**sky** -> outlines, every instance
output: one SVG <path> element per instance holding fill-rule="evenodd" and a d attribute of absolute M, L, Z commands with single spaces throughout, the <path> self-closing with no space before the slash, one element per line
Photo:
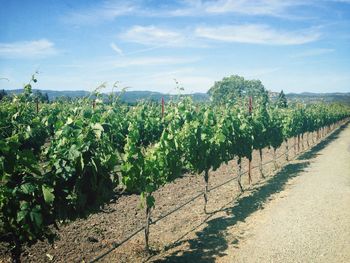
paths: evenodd
<path fill-rule="evenodd" d="M 350 0 L 311 0 L 307 1 L 291 0 L 158 0 L 102 1 L 74 0 L 35 0 L 0 0 L 0 89 L 21 89 L 35 71 L 39 72 L 34 88 L 57 90 L 93 90 L 102 84 L 106 84 L 105 92 L 122 89 L 159 91 L 165 93 L 176 93 L 178 86 L 183 87 L 186 93 L 205 92 L 216 82 L 224 77 L 237 74 L 249 79 L 260 79 L 267 90 L 291 92 L 350 92 Z"/>

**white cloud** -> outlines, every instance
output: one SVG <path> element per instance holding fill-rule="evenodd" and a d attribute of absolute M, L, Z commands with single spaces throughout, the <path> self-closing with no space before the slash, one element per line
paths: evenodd
<path fill-rule="evenodd" d="M 110 56 L 108 57 L 103 57 L 97 58 L 93 60 L 89 59 L 89 60 L 74 61 L 70 64 L 66 64 L 56 65 L 54 66 L 61 68 L 69 68 L 76 71 L 78 75 L 78 72 L 89 72 L 93 73 L 114 72 L 119 69 L 138 67 L 145 67 L 147 68 L 153 66 L 164 66 L 188 64 L 196 62 L 201 58 L 196 57 L 192 57 L 164 56 L 143 56 L 134 58 L 125 56 L 119 57 Z"/>
<path fill-rule="evenodd" d="M 350 0 L 331 0 L 331 2 L 335 2 L 348 3 L 350 4 Z"/>
<path fill-rule="evenodd" d="M 59 52 L 55 48 L 53 43 L 51 41 L 44 39 L 33 41 L 27 41 L 7 43 L 0 43 L 0 57 L 9 58 L 41 58 L 55 55 Z"/>
<path fill-rule="evenodd" d="M 73 11 L 67 14 L 62 17 L 63 22 L 64 22 L 76 25 L 89 25 L 98 24 L 107 21 L 111 21 L 118 17 L 125 15 L 130 14 L 134 11 L 136 7 L 132 4 L 121 1 L 106 1 L 101 4 L 93 6 L 79 10 Z"/>
<path fill-rule="evenodd" d="M 292 55 L 291 56 L 291 57 L 296 58 L 301 58 L 305 57 L 318 56 L 334 52 L 335 51 L 334 49 L 320 48 L 314 48 L 316 49 L 311 49 Z"/>
<path fill-rule="evenodd" d="M 118 61 L 113 61 L 111 67 L 114 68 L 123 68 L 137 66 L 151 66 L 168 65 L 183 64 L 192 63 L 198 61 L 198 58 L 184 57 L 137 57 L 139 58 L 125 59 Z"/>
<path fill-rule="evenodd" d="M 220 1 L 211 2 L 205 6 L 205 10 L 209 13 L 220 13 L 233 12 L 245 14 L 250 15 L 268 15 L 275 16 L 280 15 L 286 11 L 288 7 L 289 8 L 298 4 L 298 1 L 291 1 L 269 0 L 258 0 L 254 1 L 246 0 L 218 0 Z"/>
<path fill-rule="evenodd" d="M 176 46 L 183 45 L 185 41 L 185 37 L 181 33 L 174 31 L 157 27 L 152 25 L 153 26 L 142 26 L 136 25 L 138 26 L 134 26 L 124 33 L 120 34 L 119 36 L 122 40 L 146 45 L 165 46 Z"/>
<path fill-rule="evenodd" d="M 166 3 L 162 3 L 155 7 L 148 5 L 148 1 L 138 0 L 131 0 L 127 1 L 117 0 L 110 0 L 97 3 L 85 8 L 72 11 L 62 16 L 62 21 L 76 25 L 94 25 L 114 20 L 118 17 L 124 16 L 153 17 L 157 17 L 182 16 L 186 17 L 195 16 L 220 15 L 227 13 L 233 13 L 251 16 L 261 15 L 262 16 L 270 16 L 288 18 L 300 18 L 292 14 L 292 9 L 296 7 L 317 5 L 318 3 L 313 0 L 308 1 L 296 0 L 218 0 L 184 0 L 174 1 L 175 4 L 170 5 Z M 337 1 L 346 2 L 350 0 L 328 0 L 331 1 Z"/>
<path fill-rule="evenodd" d="M 154 47 L 150 47 L 146 48 L 133 51 L 127 53 L 124 55 L 132 55 L 142 53 L 148 52 L 153 50 L 161 48 L 161 46 L 152 46 Z"/>
<path fill-rule="evenodd" d="M 258 15 L 282 17 L 289 18 L 293 17 L 290 13 L 290 9 L 297 6 L 310 4 L 311 3 L 299 0 L 286 0 L 282 1 L 278 0 L 228 0 L 206 1 L 200 0 L 186 0 L 182 2 L 186 3 L 183 7 L 169 12 L 170 15 L 177 16 L 199 16 L 211 14 L 212 15 L 217 15 L 225 13 L 234 13 L 247 15 L 252 16 Z"/>
<path fill-rule="evenodd" d="M 110 46 L 112 49 L 120 55 L 123 56 L 124 54 L 122 50 L 122 49 L 119 48 L 115 43 L 111 43 Z"/>
<path fill-rule="evenodd" d="M 220 41 L 227 42 L 233 42 L 246 43 L 257 44 L 280 45 L 294 45 L 303 44 L 315 41 L 320 38 L 320 33 L 312 29 L 295 31 L 288 31 L 276 30 L 267 25 L 253 24 L 248 24 L 244 25 L 227 25 L 212 27 L 197 27 L 195 31 L 195 35 L 199 37 Z"/>

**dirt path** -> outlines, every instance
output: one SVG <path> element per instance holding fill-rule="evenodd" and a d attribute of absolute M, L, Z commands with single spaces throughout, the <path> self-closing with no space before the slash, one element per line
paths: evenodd
<path fill-rule="evenodd" d="M 223 208 L 185 238 L 160 255 L 149 260 L 155 262 L 281 262 L 350 262 L 350 124 L 348 126 L 335 132 L 322 142 L 285 167 L 269 180 L 255 187 L 253 191 L 248 192 L 236 201 Z"/>
<path fill-rule="evenodd" d="M 299 163 L 311 163 L 302 173 L 290 183 L 288 189 L 274 196 L 274 200 L 268 203 L 263 210 L 250 217 L 242 228 L 246 230 L 246 237 L 236 245 L 230 245 L 225 252 L 227 255 L 217 260 L 219 262 L 336 262 L 350 262 L 350 126 L 348 126 L 335 140 L 320 151 L 315 150 L 299 158 Z M 236 233 L 229 231 L 232 238 Z"/>

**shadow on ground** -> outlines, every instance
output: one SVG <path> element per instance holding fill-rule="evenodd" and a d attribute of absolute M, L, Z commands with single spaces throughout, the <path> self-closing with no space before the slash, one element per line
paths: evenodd
<path fill-rule="evenodd" d="M 320 151 L 326 147 L 327 146 L 334 140 L 338 138 L 340 133 L 349 126 L 349 124 L 345 124 L 331 134 L 322 141 L 313 147 L 309 150 L 302 154 L 296 159 L 299 160 L 309 160 L 318 156 Z"/>
<path fill-rule="evenodd" d="M 338 137 L 340 132 L 347 127 L 344 125 L 320 143 L 298 157 L 296 161 L 285 166 L 275 175 L 271 178 L 263 185 L 256 188 L 251 194 L 240 198 L 230 207 L 225 209 L 228 216 L 211 219 L 206 222 L 207 226 L 203 229 L 195 233 L 196 237 L 192 239 L 179 241 L 173 244 L 170 248 L 176 250 L 164 258 L 153 262 L 214 262 L 217 258 L 225 255 L 228 244 L 225 238 L 225 232 L 228 228 L 249 217 L 254 212 L 263 208 L 264 203 L 273 195 L 283 190 L 287 182 L 292 178 L 299 176 L 304 169 L 310 164 L 310 160 L 318 155 L 320 150 L 324 149 L 327 145 Z M 185 243 L 189 243 L 189 249 L 182 251 L 180 246 Z M 237 244 L 240 240 L 235 240 L 234 243 Z"/>

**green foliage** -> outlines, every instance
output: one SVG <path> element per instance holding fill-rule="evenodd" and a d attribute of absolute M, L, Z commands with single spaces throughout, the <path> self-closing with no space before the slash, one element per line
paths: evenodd
<path fill-rule="evenodd" d="M 108 198 L 113 188 L 113 180 L 112 173 L 119 157 L 113 148 L 109 136 L 104 132 L 103 123 L 98 122 L 101 117 L 98 111 L 94 112 L 90 115 L 86 113 L 86 109 L 83 108 L 80 112 L 75 111 L 75 116 L 68 117 L 66 121 L 62 126 L 58 126 L 49 148 L 48 148 L 46 156 L 49 161 L 46 179 L 48 183 L 54 190 L 55 199 L 54 202 L 55 211 L 58 218 L 64 218 L 77 213 L 82 214 L 87 208 L 100 203 Z"/>
<path fill-rule="evenodd" d="M 152 193 L 163 185 L 174 180 L 186 169 L 194 173 L 205 173 L 236 157 L 252 159 L 252 149 L 261 149 L 267 146 L 278 148 L 283 140 L 307 132 L 312 132 L 350 116 L 350 110 L 344 106 L 317 104 L 304 106 L 299 104 L 289 108 L 283 108 L 270 105 L 265 91 L 260 81 L 247 81 L 237 76 L 232 76 L 217 84 L 211 91 L 214 101 L 221 102 L 215 105 L 197 104 L 187 97 L 181 97 L 169 102 L 165 106 L 165 117 L 161 117 L 161 105 L 157 103 L 139 103 L 133 106 L 121 104 L 117 99 L 111 98 L 111 104 L 104 104 L 98 91 L 94 95 L 94 104 L 88 99 L 42 103 L 37 111 L 31 92 L 31 86 L 26 86 L 26 94 L 0 102 L 0 236 L 7 236 L 12 245 L 31 243 L 38 239 L 53 237 L 48 227 L 57 220 L 63 220 L 85 214 L 90 209 L 103 203 L 118 183 L 122 183 L 129 192 L 139 193 L 143 204 L 150 208 L 156 204 Z M 249 112 L 247 103 L 249 96 L 253 97 L 252 113 Z M 226 96 L 229 102 L 221 104 Z M 122 174 L 115 172 L 120 169 Z"/>
<path fill-rule="evenodd" d="M 146 202 L 147 207 L 154 207 L 154 199 L 151 194 L 161 186 L 180 175 L 182 166 L 179 145 L 176 139 L 175 133 L 177 133 L 176 125 L 176 121 L 169 123 L 167 127 L 163 130 L 158 142 L 154 144 L 140 145 L 141 138 L 138 126 L 135 119 L 129 124 L 128 133 L 124 150 L 123 163 L 121 167 L 123 183 L 129 191 L 134 192 L 141 193 L 141 199 L 142 203 Z"/>
<path fill-rule="evenodd" d="M 221 150 L 222 156 L 220 157 L 222 161 L 226 162 L 233 159 L 235 157 L 244 157 L 250 159 L 252 154 L 254 139 L 253 135 L 252 118 L 244 108 L 235 106 L 225 106 L 224 108 L 220 107 L 218 111 L 223 112 L 221 119 L 219 120 L 220 126 L 218 127 L 222 132 L 226 138 L 223 144 L 224 150 Z"/>
<path fill-rule="evenodd" d="M 268 94 L 262 83 L 258 80 L 246 80 L 242 77 L 237 75 L 231 75 L 233 76 L 223 78 L 221 81 L 215 82 L 213 87 L 210 88 L 208 92 L 214 104 L 233 103 L 241 103 L 247 100 L 248 97 L 252 97 L 255 102 L 266 104 L 268 100 Z"/>
<path fill-rule="evenodd" d="M 0 90 L 0 102 L 6 95 L 7 97 L 7 94 L 4 89 L 2 90 Z"/>
<path fill-rule="evenodd" d="M 33 95 L 34 98 L 33 99 L 34 101 L 44 103 L 48 103 L 49 101 L 48 94 L 46 93 L 44 94 L 38 90 L 36 90 Z"/>
<path fill-rule="evenodd" d="M 270 136 L 271 128 L 271 124 L 273 124 L 273 121 L 271 121 L 271 116 L 268 112 L 268 108 L 263 104 L 257 104 L 253 109 L 251 118 L 251 122 L 250 124 L 252 128 L 253 138 L 253 148 L 256 149 L 262 149 L 269 145 Z"/>
<path fill-rule="evenodd" d="M 44 178 L 39 166 L 38 159 L 30 149 L 22 150 L 19 133 L 0 141 L 0 175 L 1 179 L 0 190 L 0 220 L 3 224 L 0 229 L 0 235 L 4 235 L 10 243 L 22 243 L 26 242 L 31 243 L 43 237 L 52 238 L 52 234 L 48 227 L 49 224 L 53 223 L 52 210 L 52 204 L 51 200 L 55 198 L 48 193 L 49 189 L 46 187 Z"/>
<path fill-rule="evenodd" d="M 284 136 L 283 138 L 283 124 L 282 115 L 278 108 L 270 108 L 268 113 L 270 121 L 268 130 L 267 134 L 269 145 L 275 149 L 277 149 L 282 143 L 285 138 Z"/>
<path fill-rule="evenodd" d="M 280 108 L 287 108 L 288 106 L 287 99 L 282 89 L 281 92 L 280 92 L 276 102 L 276 105 Z"/>
<path fill-rule="evenodd" d="M 22 94 L 19 96 L 22 101 L 29 101 L 33 100 L 32 85 L 32 83 L 37 83 L 36 74 L 37 76 L 38 72 L 35 72 L 32 76 L 30 81 L 24 86 L 23 90 L 24 90 L 23 94 Z"/>
<path fill-rule="evenodd" d="M 189 119 L 185 121 L 178 136 L 184 157 L 186 167 L 196 173 L 201 173 L 210 169 L 216 170 L 223 161 L 222 154 L 226 138 L 218 121 L 215 111 L 206 107 L 202 107 L 196 112 L 194 112 L 195 116 L 194 120 Z"/>

